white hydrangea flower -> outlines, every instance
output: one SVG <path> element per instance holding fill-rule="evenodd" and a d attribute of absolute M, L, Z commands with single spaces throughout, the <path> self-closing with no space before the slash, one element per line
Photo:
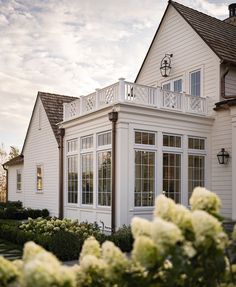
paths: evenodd
<path fill-rule="evenodd" d="M 218 248 L 221 249 L 225 248 L 225 247 L 227 243 L 227 236 L 223 231 L 221 224 L 216 218 L 206 212 L 202 210 L 195 210 L 192 214 L 192 219 L 193 227 L 195 235 L 195 242 L 197 246 L 203 246 L 207 247 L 213 243 L 211 242 L 215 242 Z"/>
<path fill-rule="evenodd" d="M 29 242 L 28 242 L 24 245 L 23 260 L 25 262 L 27 262 L 35 258 L 36 255 L 44 251 L 45 251 L 42 247 L 38 245 L 31 241 Z"/>
<path fill-rule="evenodd" d="M 192 195 L 190 199 L 190 204 L 192 208 L 192 210 L 204 210 L 208 212 L 213 213 L 219 214 L 219 213 L 221 206 L 221 202 L 218 196 L 213 192 L 209 191 L 205 188 L 200 187 L 196 187 L 193 191 Z"/>
<path fill-rule="evenodd" d="M 174 223 L 165 221 L 161 218 L 156 217 L 153 222 L 152 224 L 151 237 L 157 246 L 158 250 L 163 253 L 165 253 L 168 248 L 173 246 L 178 242 L 183 241 L 183 236 L 181 231 Z"/>
<path fill-rule="evenodd" d="M 188 231 L 193 229 L 192 224 L 192 218 L 191 213 L 187 208 L 182 205 L 178 204 L 177 203 L 174 207 L 174 210 L 172 214 L 171 221 L 177 225 L 180 229 L 184 231 Z"/>
<path fill-rule="evenodd" d="M 236 240 L 236 225 L 234 225 L 234 228 L 232 234 L 232 239 L 235 240 Z"/>
<path fill-rule="evenodd" d="M 155 204 L 154 216 L 158 217 L 162 217 L 160 218 L 170 221 L 173 216 L 175 206 L 175 202 L 171 199 L 166 197 L 166 196 L 162 194 L 163 195 L 159 195 L 156 199 Z"/>
<path fill-rule="evenodd" d="M 132 252 L 132 258 L 134 262 L 138 262 L 144 267 L 149 268 L 154 267 L 157 262 L 159 257 L 157 248 L 155 244 L 151 238 L 144 236 L 138 236 L 135 241 Z"/>
<path fill-rule="evenodd" d="M 85 241 L 82 248 L 80 255 L 80 260 L 81 260 L 87 255 L 92 255 L 98 258 L 102 257 L 101 256 L 101 249 L 99 243 L 95 238 L 91 236 L 87 239 Z"/>
<path fill-rule="evenodd" d="M 20 277 L 20 272 L 18 271 L 16 266 L 11 262 L 1 256 L 0 257 L 0 286 L 10 286 L 10 283 L 17 283 Z"/>
<path fill-rule="evenodd" d="M 118 247 L 116 247 L 114 243 L 109 241 L 107 241 L 102 244 L 102 257 L 105 262 L 109 265 L 111 266 L 115 264 L 115 265 L 124 266 L 127 264 L 127 259 L 125 255 L 121 251 Z"/>
<path fill-rule="evenodd" d="M 100 259 L 93 255 L 87 255 L 85 256 L 84 256 L 80 263 L 80 267 L 82 271 L 86 272 L 90 270 L 90 271 L 93 270 L 100 274 L 101 271 L 101 275 L 104 272 L 107 267 L 106 262 L 105 264 L 104 260 Z"/>
<path fill-rule="evenodd" d="M 143 235 L 150 236 L 151 232 L 152 225 L 151 222 L 145 219 L 137 217 L 134 217 L 131 222 L 131 230 L 134 238 L 136 238 L 141 235 Z"/>
<path fill-rule="evenodd" d="M 183 250 L 186 255 L 190 258 L 194 257 L 195 256 L 197 252 L 195 248 L 193 246 L 191 242 L 185 242 L 183 246 Z"/>

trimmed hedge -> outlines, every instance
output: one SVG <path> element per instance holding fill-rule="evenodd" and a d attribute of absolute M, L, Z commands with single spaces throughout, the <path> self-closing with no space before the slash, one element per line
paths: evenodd
<path fill-rule="evenodd" d="M 19 220 L 28 219 L 29 217 L 34 219 L 40 217 L 48 217 L 49 215 L 49 211 L 46 209 L 41 209 L 43 210 L 37 209 L 26 208 L 22 207 L 22 202 L 18 201 L 14 201 L 16 202 L 12 202 L 2 203 L 0 205 L 0 219 L 12 219 Z"/>
<path fill-rule="evenodd" d="M 29 241 L 33 241 L 56 255 L 59 259 L 63 261 L 72 260 L 78 259 L 82 247 L 85 240 L 92 235 L 87 231 L 91 230 L 91 224 L 85 223 L 80 223 L 83 225 L 84 231 L 77 234 L 63 230 L 59 230 L 59 231 L 52 235 L 39 234 L 31 232 L 28 232 L 19 228 L 21 222 L 16 223 L 16 221 L 11 222 L 2 220 L 0 223 L 0 238 L 22 246 Z M 133 239 L 130 227 L 124 226 L 112 235 L 106 235 L 96 229 L 98 225 L 94 224 L 94 235 L 101 245 L 104 241 L 108 240 L 112 241 L 116 245 L 124 252 L 130 252 L 132 249 Z"/>

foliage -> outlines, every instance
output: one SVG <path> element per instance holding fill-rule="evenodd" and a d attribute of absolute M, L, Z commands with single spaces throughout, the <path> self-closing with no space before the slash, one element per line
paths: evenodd
<path fill-rule="evenodd" d="M 16 201 L 14 202 L 0 203 L 0 218 L 3 219 L 15 219 L 17 220 L 28 219 L 29 217 L 34 218 L 43 217 L 47 217 L 49 216 L 49 212 L 47 209 L 39 210 L 41 209 L 36 209 L 26 208 L 22 207 L 22 203 L 20 201 Z"/>
<path fill-rule="evenodd" d="M 131 231 L 131 227 L 129 226 L 125 226 L 125 225 L 119 229 L 113 234 L 112 235 L 107 237 L 107 240 L 111 241 L 124 252 L 129 252 L 132 250 L 133 242 L 133 237 Z"/>
<path fill-rule="evenodd" d="M 230 239 L 224 232 L 220 221 L 208 212 L 216 211 L 218 204 L 213 193 L 208 193 L 208 200 L 216 203 L 204 205 L 204 211 L 202 204 L 197 204 L 202 191 L 195 191 L 196 201 L 192 198 L 191 202 L 195 206 L 193 211 L 184 208 L 163 196 L 157 198 L 154 218 L 151 222 L 144 219 L 136 218 L 132 220 L 131 228 L 134 239 L 133 249 L 129 258 L 117 247 L 111 241 L 106 241 L 102 245 L 93 237 L 89 237 L 84 243 L 79 260 L 79 264 L 72 267 L 63 267 L 54 256 L 32 242 L 26 244 L 24 250 L 23 261 L 10 262 L 2 259 L 0 265 L 4 275 L 0 279 L 0 286 L 12 286 L 10 283 L 20 287 L 27 287 L 31 286 L 38 287 L 60 286 L 67 287 L 105 287 L 114 286 L 129 287 L 133 286 L 148 287 L 230 287 L 236 286 L 236 267 L 233 263 L 233 256 L 236 252 L 236 227 Z M 65 232 L 70 236 L 76 233 L 65 231 L 57 232 Z M 64 233 L 63 241 L 67 239 Z M 57 233 L 53 232 L 50 238 Z M 126 227 L 121 233 L 125 233 Z M 189 237 L 187 230 L 191 233 Z"/>
<path fill-rule="evenodd" d="M 8 160 L 10 160 L 16 157 L 20 154 L 19 148 L 15 146 L 10 146 L 10 151 L 8 156 Z"/>

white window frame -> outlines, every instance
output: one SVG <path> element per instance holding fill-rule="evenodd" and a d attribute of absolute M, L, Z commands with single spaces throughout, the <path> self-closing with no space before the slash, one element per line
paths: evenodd
<path fill-rule="evenodd" d="M 65 191 L 65 201 L 67 205 L 72 206 L 77 206 L 79 202 L 79 175 L 80 177 L 79 170 L 79 157 L 78 153 L 79 143 L 79 139 L 77 138 L 71 138 L 66 140 L 66 167 L 65 176 L 66 180 Z M 68 160 L 69 157 L 73 157 L 71 156 L 77 156 L 77 175 L 78 179 L 77 186 L 77 201 L 78 202 L 74 203 L 69 202 L 68 197 Z M 72 151 L 70 151 L 68 150 L 68 146 L 69 142 L 73 142 L 74 140 L 76 143 L 76 149 Z"/>
<path fill-rule="evenodd" d="M 187 139 L 191 138 L 202 139 L 205 141 L 204 145 L 204 149 L 189 149 L 188 147 L 188 159 L 187 163 L 188 185 L 189 183 L 189 156 L 203 156 L 204 158 L 204 188 L 206 185 L 206 181 L 207 169 L 206 171 L 207 165 L 206 161 L 207 149 L 206 151 L 207 143 L 207 138 L 195 136 L 188 135 Z M 187 188 L 188 202 L 189 200 L 189 187 L 187 184 Z"/>
<path fill-rule="evenodd" d="M 37 165 L 36 163 L 36 168 L 35 172 L 36 176 L 36 193 L 43 193 L 44 191 L 44 169 L 43 164 L 39 163 Z M 40 166 L 41 170 L 41 174 L 42 182 L 42 188 L 40 189 L 38 189 L 38 181 L 37 170 Z"/>
<path fill-rule="evenodd" d="M 94 135 L 92 134 L 88 135 L 87 135 L 80 138 L 80 144 L 81 148 L 80 153 L 80 173 L 79 182 L 78 186 L 80 191 L 80 200 L 81 206 L 87 207 L 91 207 L 94 205 L 95 197 L 95 190 L 94 179 L 95 175 L 94 166 L 94 152 L 95 148 L 94 139 Z M 93 200 L 91 204 L 83 203 L 83 183 L 82 174 L 83 170 L 82 161 L 82 156 L 87 154 L 92 154 L 92 158 L 93 158 L 92 162 L 93 180 Z M 92 147 L 85 149 L 83 149 L 82 144 L 83 139 L 87 139 L 85 138 L 92 138 Z"/>
<path fill-rule="evenodd" d="M 95 172 L 97 172 L 93 175 L 96 175 L 96 207 L 100 209 L 106 209 L 104 210 L 111 209 L 111 205 L 101 205 L 99 203 L 99 180 L 98 157 L 98 153 L 101 152 L 111 152 L 111 186 L 112 184 L 112 163 L 113 165 L 112 158 L 112 131 L 110 130 L 106 130 L 108 131 L 103 131 L 96 134 L 96 167 Z M 99 135 L 106 134 L 106 133 L 110 133 L 111 135 L 111 143 L 107 145 L 98 145 L 98 139 Z M 111 203 L 112 205 L 112 185 L 111 187 Z"/>
<path fill-rule="evenodd" d="M 183 156 L 184 151 L 183 148 L 183 135 L 180 134 L 168 133 L 163 132 L 162 135 L 162 180 L 162 188 L 163 186 L 163 181 L 164 177 L 163 172 L 163 157 L 164 153 L 177 154 L 179 154 L 181 157 L 181 168 L 180 173 L 181 171 L 180 180 L 181 181 L 180 188 L 180 203 L 183 203 L 183 195 L 184 191 L 183 178 L 183 171 L 184 167 Z M 178 147 L 164 146 L 164 135 L 180 137 L 181 141 L 181 147 Z"/>
<path fill-rule="evenodd" d="M 157 171 L 158 167 L 157 162 L 157 145 L 158 143 L 157 132 L 152 130 L 138 129 L 134 129 L 133 132 L 133 136 L 134 140 L 133 141 L 134 145 L 133 149 L 134 151 L 133 164 L 134 169 L 133 178 L 133 194 L 132 198 L 133 198 L 132 206 L 134 210 L 153 210 L 153 209 L 155 206 L 155 198 L 157 194 Z M 154 152 L 155 165 L 154 178 L 154 184 L 155 188 L 154 195 L 154 201 L 152 206 L 135 206 L 135 182 L 136 178 L 135 171 L 135 151 L 141 151 Z M 136 144 L 135 141 L 135 132 L 141 132 L 154 134 L 155 138 L 155 143 L 154 145 L 142 144 Z"/>
<path fill-rule="evenodd" d="M 192 88 L 191 84 L 192 86 L 191 80 L 191 76 L 193 73 L 200 72 L 200 95 L 195 97 L 203 97 L 203 77 L 202 73 L 203 74 L 202 70 L 203 70 L 202 68 L 198 68 L 198 69 L 191 70 L 189 73 L 189 95 L 191 95 L 191 90 Z M 193 94 L 192 96 L 194 96 Z"/>
<path fill-rule="evenodd" d="M 177 77 L 164 82 L 161 84 L 161 85 L 163 89 L 163 86 L 170 83 L 170 91 L 174 92 L 174 84 L 175 81 L 182 80 L 182 90 L 179 92 L 175 92 L 176 93 L 183 93 L 184 89 L 184 79 L 183 75 L 178 77 Z"/>
<path fill-rule="evenodd" d="M 21 169 L 17 169 L 16 172 L 16 192 L 21 193 L 22 191 L 22 170 Z M 19 190 L 18 185 L 18 174 L 20 174 L 21 175 L 20 188 Z"/>

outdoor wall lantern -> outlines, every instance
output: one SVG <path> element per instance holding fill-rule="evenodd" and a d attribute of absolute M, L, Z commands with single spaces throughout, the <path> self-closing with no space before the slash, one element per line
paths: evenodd
<path fill-rule="evenodd" d="M 160 67 L 160 71 L 162 76 L 164 77 L 168 77 L 170 73 L 171 69 L 171 59 L 173 56 L 173 54 L 165 54 L 165 57 L 162 59 Z"/>
<path fill-rule="evenodd" d="M 227 164 L 228 162 L 229 157 L 229 153 L 226 151 L 225 150 L 223 147 L 221 150 L 217 155 L 218 160 L 219 164 Z"/>

